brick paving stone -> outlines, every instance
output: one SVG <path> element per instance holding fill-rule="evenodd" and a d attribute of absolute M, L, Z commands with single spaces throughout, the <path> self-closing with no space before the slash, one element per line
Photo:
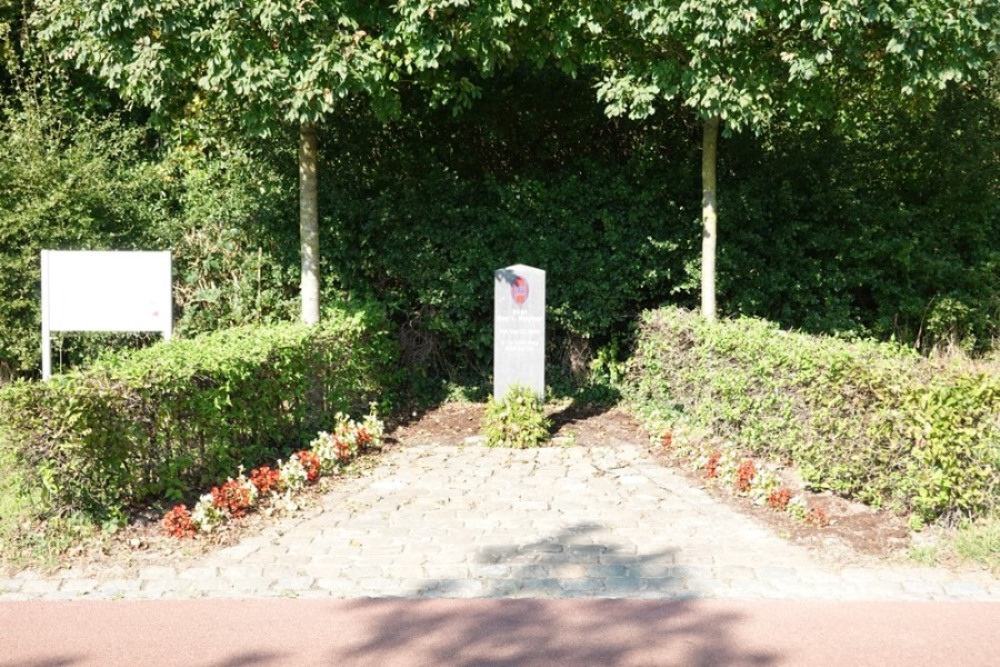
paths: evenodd
<path fill-rule="evenodd" d="M 944 585 L 944 591 L 947 596 L 955 600 L 980 599 L 986 595 L 986 591 L 979 585 L 965 582 L 953 582 Z"/>
<path fill-rule="evenodd" d="M 48 597 L 57 593 L 60 587 L 63 582 L 58 579 L 33 579 L 25 581 L 21 586 L 20 592 L 32 596 L 43 596 Z"/>
<path fill-rule="evenodd" d="M 437 589 L 441 592 L 442 597 L 451 598 L 462 598 L 479 597 L 488 591 L 483 580 L 467 579 L 449 579 L 443 578 L 437 581 L 438 585 Z"/>
<path fill-rule="evenodd" d="M 634 577 L 612 576 L 604 577 L 604 594 L 610 597 L 630 597 L 644 588 L 645 584 L 644 580 Z"/>
<path fill-rule="evenodd" d="M 225 581 L 224 586 L 234 591 L 245 592 L 251 592 L 263 590 L 267 590 L 276 584 L 276 580 L 272 578 L 260 576 L 261 577 L 248 577 L 235 580 Z M 303 578 L 299 585 L 294 588 L 305 588 L 312 584 L 310 578 Z"/>
<path fill-rule="evenodd" d="M 144 580 L 153 580 L 160 579 L 169 580 L 177 577 L 177 569 L 170 567 L 145 567 L 139 570 L 138 578 Z"/>
<path fill-rule="evenodd" d="M 871 569 L 864 569 L 856 567 L 843 568 L 840 573 L 842 578 L 846 581 L 856 583 L 873 584 L 879 582 L 884 575 L 877 570 Z"/>
<path fill-rule="evenodd" d="M 477 578 L 501 578 L 510 577 L 512 573 L 512 569 L 510 565 L 494 564 L 488 564 L 480 565 L 478 564 L 470 566 L 470 576 Z"/>
<path fill-rule="evenodd" d="M 248 564 L 224 565 L 218 566 L 218 576 L 224 579 L 235 581 L 247 579 L 259 579 L 263 577 L 264 566 L 260 565 Z"/>
<path fill-rule="evenodd" d="M 942 596 L 944 590 L 941 585 L 930 581 L 909 579 L 902 582 L 902 589 L 908 593 L 920 596 L 925 599 L 929 599 Z"/>
<path fill-rule="evenodd" d="M 191 582 L 174 579 L 155 579 L 151 580 L 144 580 L 140 590 L 145 593 L 159 597 L 163 597 L 167 594 L 178 594 L 191 588 L 192 586 Z"/>
<path fill-rule="evenodd" d="M 592 593 L 606 590 L 606 584 L 604 579 L 598 578 L 581 577 L 573 578 L 560 577 L 559 580 L 561 586 L 564 591 L 583 592 L 588 592 Z"/>
<path fill-rule="evenodd" d="M 16 593 L 20 590 L 23 584 L 23 580 L 20 580 L 12 578 L 0 579 L 0 595 Z"/>
<path fill-rule="evenodd" d="M 138 579 L 121 579 L 119 580 L 112 580 L 100 582 L 93 593 L 110 597 L 120 596 L 124 597 L 140 590 L 143 582 Z"/>
<path fill-rule="evenodd" d="M 284 577 L 273 579 L 269 589 L 280 591 L 291 590 L 305 590 L 313 587 L 316 577 L 304 575 L 302 576 L 296 576 Z"/>
<path fill-rule="evenodd" d="M 280 564 L 265 564 L 262 569 L 262 576 L 273 579 L 277 579 L 301 576 L 306 568 L 303 566 Z"/>
<path fill-rule="evenodd" d="M 72 579 L 64 579 L 60 588 L 60 592 L 73 593 L 84 595 L 90 593 L 99 586 L 100 582 L 95 579 L 83 578 L 76 578 Z"/>
<path fill-rule="evenodd" d="M 206 581 L 213 580 L 219 577 L 219 572 L 217 567 L 192 567 L 179 571 L 177 577 L 182 580 L 202 582 Z"/>

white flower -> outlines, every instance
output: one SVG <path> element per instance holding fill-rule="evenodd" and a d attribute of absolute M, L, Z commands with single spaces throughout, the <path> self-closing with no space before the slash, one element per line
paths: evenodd
<path fill-rule="evenodd" d="M 320 463 L 321 474 L 326 475 L 334 473 L 339 463 L 337 443 L 336 437 L 325 432 L 321 432 L 318 436 L 311 444 L 311 451 L 316 454 L 319 459 Z"/>
<path fill-rule="evenodd" d="M 384 423 L 374 414 L 370 414 L 363 419 L 362 426 L 371 438 L 370 442 L 370 446 L 381 446 L 384 434 Z"/>
<path fill-rule="evenodd" d="M 279 469 L 287 489 L 291 491 L 299 490 L 305 486 L 308 479 L 308 474 L 305 468 L 297 458 L 293 456 L 284 462 L 279 462 Z"/>
<path fill-rule="evenodd" d="M 215 528 L 228 520 L 229 516 L 227 511 L 215 505 L 212 494 L 210 493 L 201 496 L 191 513 L 191 520 L 200 532 L 211 533 Z"/>
<path fill-rule="evenodd" d="M 256 486 L 252 483 L 241 472 L 240 476 L 236 480 L 241 488 L 246 490 L 249 505 L 252 506 L 256 505 L 259 499 L 259 492 Z"/>
<path fill-rule="evenodd" d="M 763 464 L 757 471 L 756 476 L 752 479 L 749 494 L 755 504 L 760 505 L 765 505 L 772 491 L 776 490 L 780 487 L 781 482 L 775 469 L 771 465 Z"/>

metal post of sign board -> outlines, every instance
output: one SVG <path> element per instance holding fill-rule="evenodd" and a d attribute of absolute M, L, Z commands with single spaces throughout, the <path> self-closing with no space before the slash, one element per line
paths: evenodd
<path fill-rule="evenodd" d="M 157 331 L 168 341 L 172 332 L 172 262 L 170 252 L 90 251 L 54 251 L 43 250 L 41 254 L 42 300 L 42 373 L 45 380 L 51 378 L 51 335 L 53 331 L 99 331 L 122 332 Z"/>

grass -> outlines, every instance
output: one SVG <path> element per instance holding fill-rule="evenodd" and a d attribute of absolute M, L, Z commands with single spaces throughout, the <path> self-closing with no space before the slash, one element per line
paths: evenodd
<path fill-rule="evenodd" d="M 963 559 L 976 562 L 995 572 L 1000 572 L 1000 518 L 995 517 L 990 519 L 977 521 L 959 528 L 954 536 L 953 547 L 956 553 Z"/>
<path fill-rule="evenodd" d="M 0 568 L 18 569 L 29 566 L 50 569 L 58 565 L 60 556 L 70 547 L 95 534 L 97 529 L 89 520 L 79 516 L 43 518 L 38 493 L 32 491 L 31 485 L 26 483 L 8 453 L 0 451 Z"/>
<path fill-rule="evenodd" d="M 967 565 L 975 565 L 1000 575 L 1000 516 L 986 518 L 962 523 L 957 528 L 948 530 L 942 529 L 936 536 L 937 540 L 935 544 L 911 548 L 909 554 L 911 559 L 923 565 L 948 565 L 957 563 Z"/>

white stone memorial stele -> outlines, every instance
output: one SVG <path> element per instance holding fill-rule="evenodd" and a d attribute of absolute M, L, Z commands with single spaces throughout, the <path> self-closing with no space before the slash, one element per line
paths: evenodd
<path fill-rule="evenodd" d="M 170 252 L 94 251 L 60 251 L 42 250 L 41 255 L 42 328 L 43 379 L 51 378 L 51 351 L 50 334 L 55 331 L 160 332 L 169 340 L 172 330 L 172 265 Z"/>
<path fill-rule="evenodd" d="M 546 294 L 545 271 L 524 265 L 514 265 L 495 271 L 494 316 L 494 398 L 499 401 L 513 384 L 522 385 L 534 391 L 540 398 L 544 398 L 545 382 L 545 306 Z"/>

